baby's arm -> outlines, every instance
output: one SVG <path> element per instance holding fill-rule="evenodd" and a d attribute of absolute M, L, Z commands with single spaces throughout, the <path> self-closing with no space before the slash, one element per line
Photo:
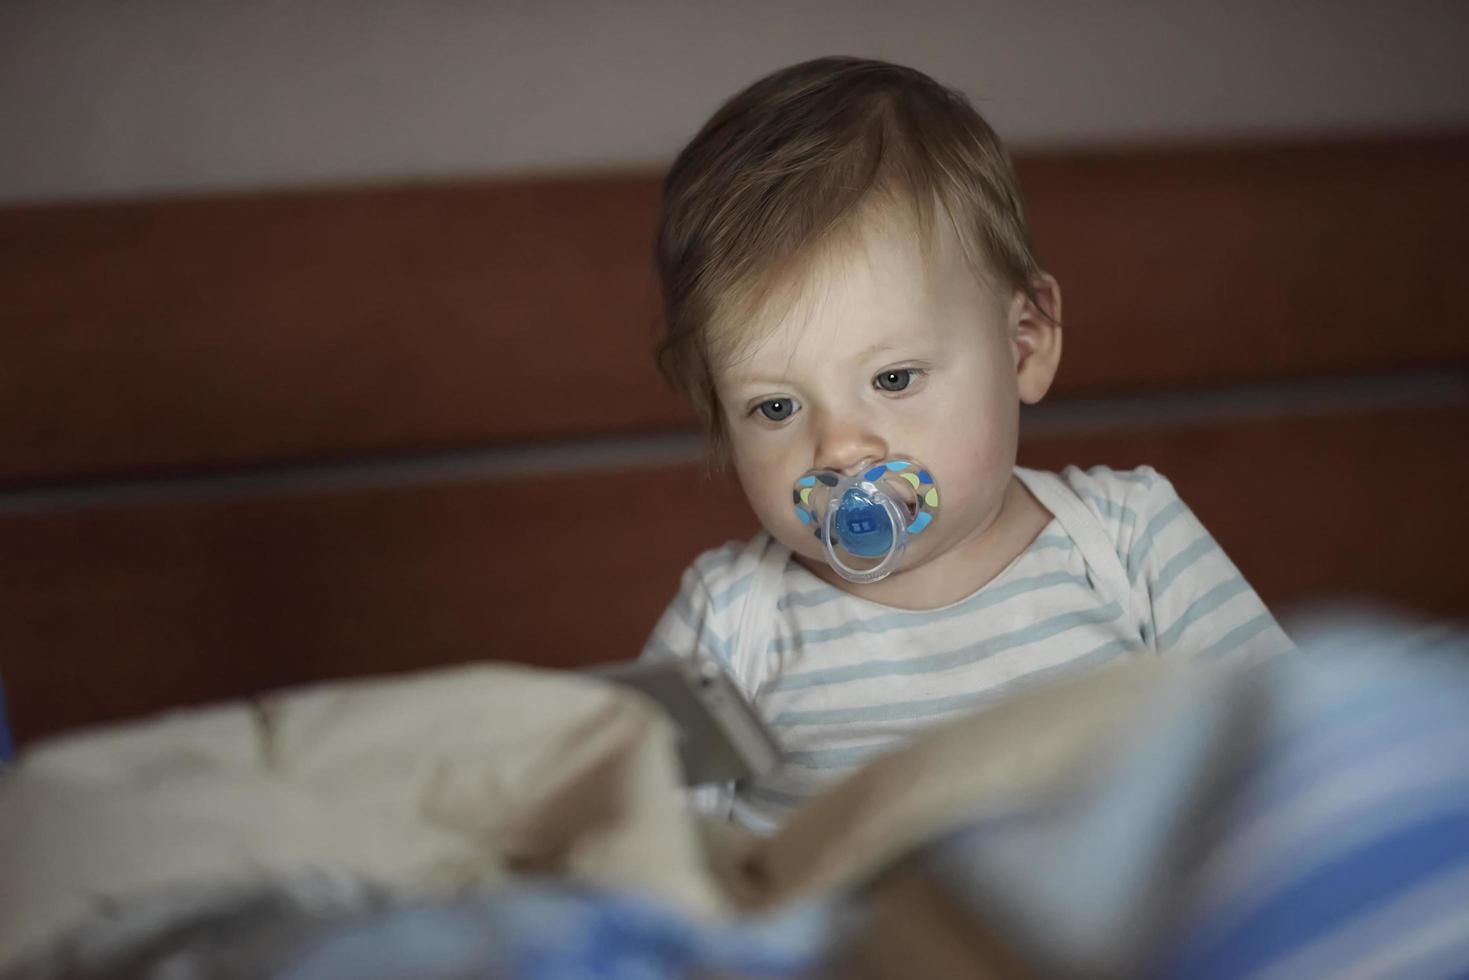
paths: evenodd
<path fill-rule="evenodd" d="M 1148 611 L 1141 624 L 1145 640 L 1159 655 L 1207 658 L 1259 659 L 1294 648 L 1264 603 L 1177 493 L 1169 481 L 1147 467 L 1134 472 L 1137 485 L 1128 502 L 1136 516 L 1130 536 L 1120 551 L 1134 590 L 1134 601 Z"/>
<path fill-rule="evenodd" d="M 722 636 L 716 624 L 716 607 L 706 580 L 697 563 L 684 571 L 678 593 L 660 618 L 644 647 L 640 660 L 703 656 L 714 659 L 729 669 L 729 654 L 733 637 Z M 732 814 L 733 785 L 710 785 L 686 790 L 685 797 L 690 806 L 699 812 L 729 820 Z"/>
<path fill-rule="evenodd" d="M 731 637 L 722 637 L 715 623 L 715 609 L 710 590 L 698 566 L 694 565 L 684 571 L 678 593 L 660 618 L 644 647 L 640 659 L 704 656 L 713 658 L 728 668 Z"/>

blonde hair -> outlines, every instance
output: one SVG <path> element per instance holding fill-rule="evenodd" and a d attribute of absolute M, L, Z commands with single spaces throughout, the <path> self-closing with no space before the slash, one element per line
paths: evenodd
<path fill-rule="evenodd" d="M 664 180 L 656 243 L 665 331 L 656 351 L 659 367 L 670 382 L 689 397 L 704 424 L 715 456 L 723 455 L 724 431 L 715 388 L 715 364 L 751 338 L 757 315 L 779 285 L 788 284 L 821 248 L 879 202 L 907 206 L 925 243 L 937 210 L 947 216 L 977 273 L 1035 299 L 1034 284 L 1039 274 L 1012 165 L 999 138 L 963 95 L 910 68 L 852 57 L 826 57 L 791 66 L 758 80 L 723 104 L 678 156 Z"/>

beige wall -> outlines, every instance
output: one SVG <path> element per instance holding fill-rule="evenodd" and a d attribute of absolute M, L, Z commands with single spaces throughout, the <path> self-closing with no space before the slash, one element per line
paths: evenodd
<path fill-rule="evenodd" d="M 821 53 L 856 52 L 910 62 L 975 95 L 1003 134 L 1018 144 L 1174 139 L 1306 130 L 1371 130 L 1469 125 L 1469 4 L 1420 0 L 1296 0 L 1292 2 L 1025 0 L 876 2 L 688 0 L 392 3 L 363 0 L 128 0 L 6 0 L 0 14 L 0 201 L 641 165 L 666 160 L 722 97 L 765 70 Z"/>

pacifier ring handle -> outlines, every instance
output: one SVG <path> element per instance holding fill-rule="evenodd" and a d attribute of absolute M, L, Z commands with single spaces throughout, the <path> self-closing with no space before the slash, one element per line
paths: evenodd
<path fill-rule="evenodd" d="M 907 536 L 906 528 L 908 520 L 906 509 L 887 495 L 880 493 L 874 495 L 872 499 L 883 507 L 893 527 L 893 539 L 887 552 L 877 564 L 867 569 L 856 568 L 843 561 L 837 549 L 832 542 L 839 539 L 835 531 L 838 509 L 835 505 L 828 508 L 823 523 L 822 541 L 828 562 L 844 578 L 857 584 L 869 584 L 883 579 L 896 567 L 906 546 Z"/>

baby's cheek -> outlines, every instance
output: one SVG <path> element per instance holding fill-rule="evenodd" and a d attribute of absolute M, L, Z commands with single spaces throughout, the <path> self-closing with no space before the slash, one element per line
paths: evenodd
<path fill-rule="evenodd" d="M 799 472 L 786 481 L 777 466 L 753 466 L 748 459 L 737 462 L 740 479 L 748 504 L 763 527 L 784 544 L 792 547 L 803 538 L 803 529 L 791 497 L 791 488 Z"/>
<path fill-rule="evenodd" d="M 1003 496 L 1010 480 L 1015 462 L 1016 444 L 1014 436 L 1006 431 L 1003 425 L 981 424 L 969 432 L 964 451 L 952 453 L 953 469 L 949 472 L 935 472 L 945 499 L 953 504 L 983 513 L 991 510 Z M 942 489 L 947 484 L 947 492 Z"/>
<path fill-rule="evenodd" d="M 806 538 L 812 536 L 809 526 L 800 521 L 794 504 L 790 499 L 790 492 L 788 487 L 783 494 L 784 500 L 774 504 L 768 499 L 763 499 L 758 505 L 752 500 L 751 505 L 763 527 L 783 543 L 794 550 L 806 550 Z"/>
<path fill-rule="evenodd" d="M 952 455 L 960 464 L 966 478 L 972 481 L 984 482 L 996 478 L 1007 479 L 1015 460 L 1016 438 L 1012 426 L 1005 420 L 991 417 L 974 422 L 971 426 L 953 433 L 955 443 Z"/>

